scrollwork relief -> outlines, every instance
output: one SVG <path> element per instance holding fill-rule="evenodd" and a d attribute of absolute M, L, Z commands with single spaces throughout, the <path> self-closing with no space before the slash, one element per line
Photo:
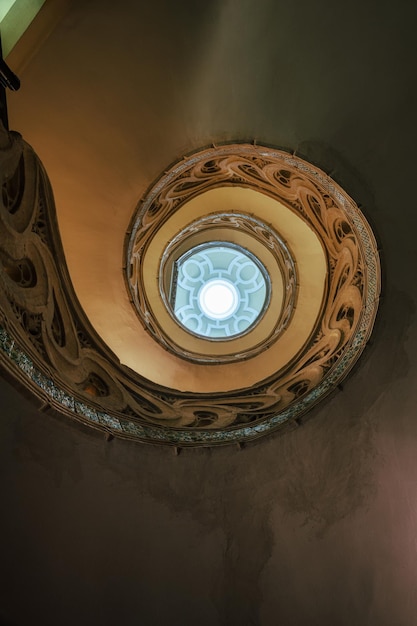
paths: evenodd
<path fill-rule="evenodd" d="M 18 134 L 9 134 L 0 153 L 1 198 L 0 215 L 0 362 L 5 369 L 38 398 L 44 398 L 56 411 L 123 437 L 144 441 L 180 445 L 215 445 L 256 438 L 305 412 L 340 382 L 360 355 L 372 330 L 380 290 L 378 254 L 372 234 L 359 209 L 326 175 L 288 154 L 250 145 L 224 146 L 194 155 L 175 166 L 156 183 L 140 205 L 134 224 L 128 255 L 136 263 L 164 217 L 174 211 L 184 201 L 220 184 L 249 186 L 276 197 L 304 217 L 323 241 L 329 261 L 328 296 L 317 326 L 302 354 L 283 371 L 248 390 L 215 394 L 196 394 L 163 388 L 125 368 L 97 335 L 79 305 L 70 282 L 57 227 L 53 197 L 45 171 L 32 149 Z M 258 236 L 268 244 L 270 233 L 260 230 Z"/>

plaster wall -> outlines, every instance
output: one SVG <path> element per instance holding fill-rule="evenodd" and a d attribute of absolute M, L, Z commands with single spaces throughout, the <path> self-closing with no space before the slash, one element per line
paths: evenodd
<path fill-rule="evenodd" d="M 102 435 L 37 411 L 4 381 L 1 388 L 0 446 L 3 550 L 0 614 L 5 624 L 183 625 L 384 626 L 414 626 L 417 618 L 416 402 L 417 374 L 415 205 L 414 194 L 417 90 L 414 78 L 416 10 L 413 2 L 385 3 L 284 3 L 280 1 L 167 2 L 75 1 L 21 74 L 22 90 L 9 96 L 9 123 L 33 145 L 44 162 L 54 188 L 62 237 L 70 271 L 81 302 L 90 293 L 90 307 L 103 307 L 99 273 L 111 272 L 115 257 L 122 262 L 121 247 L 128 220 L 142 192 L 167 165 L 193 149 L 221 141 L 251 140 L 291 149 L 331 174 L 361 206 L 375 229 L 383 252 L 384 296 L 372 342 L 341 390 L 315 409 L 298 429 L 273 435 L 241 450 L 234 448 L 186 450 L 176 457 L 170 449 L 144 446 L 117 440 L 106 442 Z M 113 284 L 103 295 L 111 302 L 122 294 Z"/>

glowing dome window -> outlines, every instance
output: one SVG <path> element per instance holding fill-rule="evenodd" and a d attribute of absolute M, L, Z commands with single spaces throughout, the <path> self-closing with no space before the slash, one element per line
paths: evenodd
<path fill-rule="evenodd" d="M 226 242 L 215 242 L 196 246 L 179 258 L 174 265 L 174 272 L 171 290 L 171 305 L 176 318 L 188 331 L 199 336 L 217 340 L 222 340 L 235 337 L 249 331 L 262 316 L 269 302 L 270 291 L 268 274 L 263 266 L 255 256 L 243 248 Z"/>

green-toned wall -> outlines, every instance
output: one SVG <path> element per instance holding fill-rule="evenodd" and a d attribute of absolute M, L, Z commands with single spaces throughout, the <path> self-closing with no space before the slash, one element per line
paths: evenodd
<path fill-rule="evenodd" d="M 5 57 L 9 54 L 44 4 L 46 0 L 3 0 L 0 9 L 0 31 L 2 39 L 2 50 Z"/>

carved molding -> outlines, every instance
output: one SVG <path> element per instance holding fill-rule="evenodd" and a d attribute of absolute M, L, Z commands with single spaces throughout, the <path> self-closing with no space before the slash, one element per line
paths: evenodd
<path fill-rule="evenodd" d="M 193 394 L 160 387 L 120 365 L 116 357 L 96 334 L 78 303 L 70 281 L 59 235 L 52 192 L 46 173 L 31 147 L 16 133 L 8 133 L 2 128 L 0 156 L 2 198 L 0 213 L 0 362 L 15 381 L 58 412 L 119 436 L 143 441 L 176 445 L 215 445 L 256 438 L 301 415 L 333 389 L 347 374 L 362 352 L 370 335 L 377 309 L 380 287 L 379 259 L 372 232 L 357 206 L 327 175 L 287 153 L 247 145 L 224 146 L 197 154 L 177 165 L 152 187 L 139 208 L 133 230 L 136 235 L 141 227 L 150 237 L 157 227 L 161 211 L 173 211 L 187 198 L 194 196 L 211 185 L 253 185 L 267 194 L 276 195 L 308 222 L 324 243 L 329 265 L 329 283 L 325 305 L 310 340 L 301 354 L 282 371 L 248 390 L 215 394 Z M 141 255 L 135 237 L 135 253 Z"/>
<path fill-rule="evenodd" d="M 175 338 L 166 333 L 163 326 L 149 303 L 143 281 L 144 270 L 142 265 L 143 255 L 137 252 L 143 248 L 138 242 L 142 233 L 135 232 L 134 251 L 128 265 L 130 269 L 127 282 L 133 302 L 141 322 L 155 340 L 162 344 L 169 351 L 188 360 L 207 363 L 233 362 L 250 358 L 268 348 L 284 331 L 290 322 L 296 301 L 297 289 L 297 274 L 293 258 L 286 244 L 275 231 L 259 220 L 251 216 L 242 214 L 215 213 L 196 220 L 178 233 L 168 244 L 161 259 L 159 278 L 159 290 L 166 309 L 170 312 L 169 295 L 164 284 L 168 263 L 176 250 L 192 247 L 195 236 L 205 232 L 206 241 L 218 240 L 218 233 L 222 232 L 223 241 L 226 233 L 231 232 L 244 233 L 262 244 L 270 253 L 282 276 L 284 291 L 280 310 L 277 310 L 275 322 L 263 340 L 242 350 L 223 355 L 209 354 L 210 342 L 207 342 L 209 352 L 202 354 L 185 350 Z"/>

